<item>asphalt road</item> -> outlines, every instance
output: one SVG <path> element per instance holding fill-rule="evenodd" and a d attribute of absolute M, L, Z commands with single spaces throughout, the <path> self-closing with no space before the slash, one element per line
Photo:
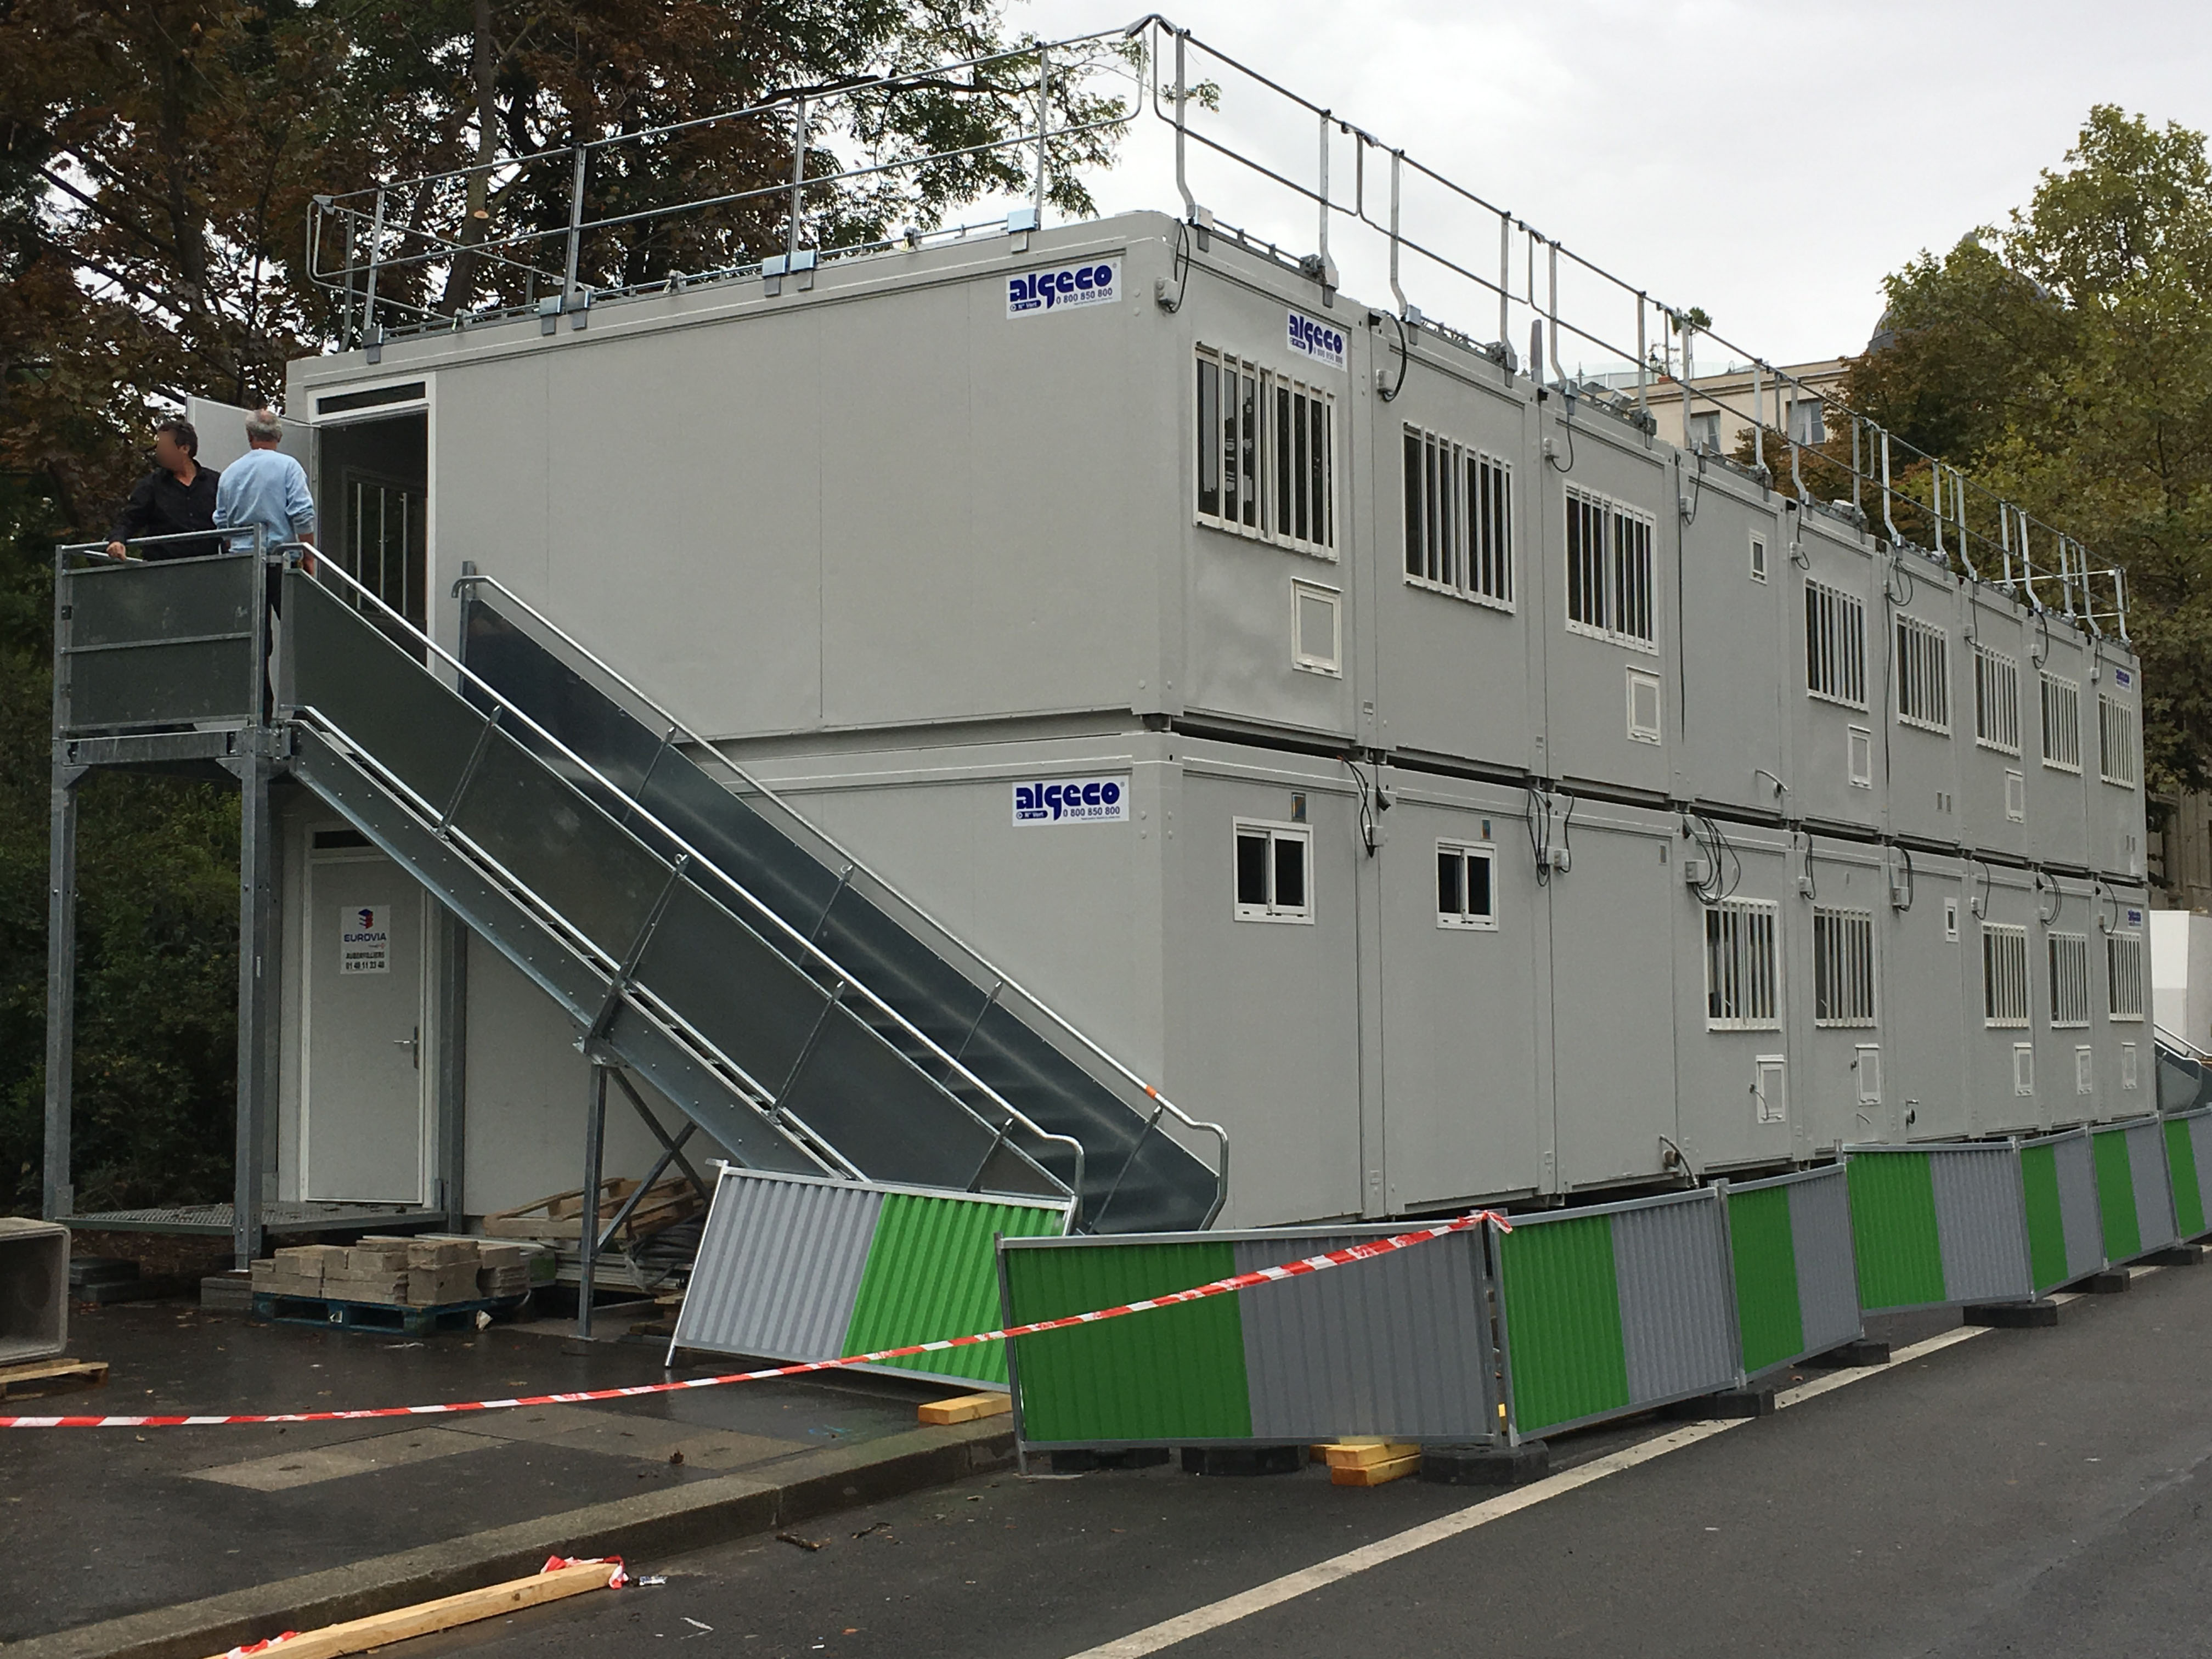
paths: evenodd
<path fill-rule="evenodd" d="M 2057 1330 L 1988 1332 L 1648 1460 L 1158 1650 L 1180 1659 L 1340 1659 L 1346 1655 L 1941 1656 L 2179 1656 L 2212 1652 L 2212 1577 L 2203 1571 L 2212 1437 L 2212 1264 L 2141 1275 L 2127 1294 L 2075 1301 Z M 674 1642 L 765 1659 L 1066 1659 L 1468 1507 L 1485 1494 L 1405 1481 L 1373 1490 L 1331 1488 L 1320 1475 L 1207 1480 L 1160 1469 L 1060 1479 L 989 1478 L 816 1521 L 800 1529 L 819 1549 L 760 1540 L 634 1566 L 670 1583 L 593 1595 L 412 1644 L 421 1655 L 663 1655 Z M 1650 1424 L 1563 1452 L 1617 1452 L 1680 1425 Z"/>

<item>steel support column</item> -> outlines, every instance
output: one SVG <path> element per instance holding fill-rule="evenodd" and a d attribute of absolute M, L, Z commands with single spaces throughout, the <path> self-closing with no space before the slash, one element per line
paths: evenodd
<path fill-rule="evenodd" d="M 58 763 L 52 769 L 50 803 L 50 874 L 44 1165 L 42 1212 L 47 1219 L 62 1219 L 72 1215 L 71 1123 L 76 951 L 76 868 L 77 786 L 85 768 Z"/>
<path fill-rule="evenodd" d="M 465 1225 L 468 929 L 452 912 L 440 907 L 437 911 L 434 1006 L 438 1188 L 435 1202 L 446 1212 L 448 1230 L 461 1231 Z"/>
<path fill-rule="evenodd" d="M 244 1268 L 261 1252 L 270 1107 L 269 1036 L 274 1025 L 270 998 L 274 968 L 269 764 L 265 728 L 248 728 L 233 766 L 241 787 L 237 1079 L 233 1234 L 234 1265 Z"/>
<path fill-rule="evenodd" d="M 592 1305 L 599 1236 L 599 1197 L 602 1178 L 606 1099 L 606 1066 L 594 1056 L 590 1062 L 586 1109 L 583 1186 L 580 1213 L 580 1273 L 577 1334 L 582 1340 L 591 1340 Z"/>

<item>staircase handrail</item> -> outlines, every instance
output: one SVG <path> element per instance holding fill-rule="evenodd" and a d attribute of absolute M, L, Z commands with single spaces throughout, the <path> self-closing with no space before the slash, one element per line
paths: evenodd
<path fill-rule="evenodd" d="M 2212 1060 L 2212 1053 L 2154 1020 L 2153 1027 L 2156 1040 L 2186 1058 L 2198 1061 Z"/>
<path fill-rule="evenodd" d="M 1218 1191 L 1204 1224 L 1210 1226 L 1226 1197 L 1230 1139 L 1223 1125 L 1191 1116 L 1068 1019 L 880 874 L 727 754 L 719 744 L 703 737 L 541 611 L 495 577 L 485 573 L 467 573 L 455 580 L 451 592 L 459 599 L 470 586 L 495 589 L 593 668 L 623 690 L 675 736 L 707 752 L 854 869 L 860 872 L 1006 990 L 1015 994 L 1186 1128 L 1213 1136 L 1218 1150 L 1217 1166 Z"/>
<path fill-rule="evenodd" d="M 317 559 L 316 580 L 334 575 L 404 635 L 491 700 L 493 712 L 502 710 L 539 738 L 688 857 L 693 866 L 713 875 L 821 966 L 852 988 L 927 1051 L 1006 1113 L 1010 1122 L 1039 1139 L 1070 1149 L 1076 1164 L 1069 1194 L 1080 1206 L 1085 1149 L 1075 1138 L 1042 1128 L 883 1000 L 861 978 L 848 971 L 815 942 L 799 932 L 757 896 L 526 712 L 512 702 L 330 557 Z M 622 963 L 562 917 L 563 927 L 613 968 L 618 985 Z M 985 1128 L 1003 1137 L 1004 1126 L 994 1124 L 948 1090 L 947 1097 Z M 313 550 L 295 542 L 283 546 L 288 568 L 297 568 L 301 555 Z M 295 706 L 343 734 L 343 728 L 309 705 Z M 416 794 L 416 801 L 434 818 L 439 809 Z M 1057 1183 L 1060 1179 L 1038 1165 L 1040 1172 Z M 544 899 L 537 902 L 557 916 Z"/>

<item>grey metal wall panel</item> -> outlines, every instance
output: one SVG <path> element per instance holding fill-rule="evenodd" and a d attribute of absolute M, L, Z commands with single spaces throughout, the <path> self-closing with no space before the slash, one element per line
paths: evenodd
<path fill-rule="evenodd" d="M 2146 1253 L 2177 1243 L 2178 1233 L 2163 1141 L 2164 1127 L 2160 1120 L 2150 1119 L 2129 1126 L 2125 1136 L 2136 1199 L 2140 1242 Z"/>
<path fill-rule="evenodd" d="M 2009 1146 L 1930 1148 L 1929 1158 L 1948 1300 L 1965 1303 L 2016 1299 L 2033 1295 L 2017 1152 Z"/>
<path fill-rule="evenodd" d="M 1655 1401 L 1729 1387 L 1739 1378 L 1740 1355 L 1733 1300 L 1733 1267 L 1718 1190 L 1707 1188 L 1675 1202 L 1625 1208 L 1613 1214 L 1612 1229 L 1628 1382 L 1632 1400 Z"/>
<path fill-rule="evenodd" d="M 1845 1166 L 1839 1164 L 1807 1178 L 1793 1180 L 1789 1186 L 1789 1208 L 1795 1252 L 1801 1316 L 1806 1352 L 1816 1353 L 1857 1338 L 1863 1328 L 1858 1295 Z"/>
<path fill-rule="evenodd" d="M 881 1209 L 882 1193 L 841 1182 L 775 1179 L 728 1167 L 722 1173 L 675 1335 L 677 1346 L 791 1360 L 839 1358 Z"/>
<path fill-rule="evenodd" d="M 2099 1270 L 2105 1265 L 2100 1208 L 2097 1196 L 2092 1142 L 2085 1132 L 2059 1140 L 2053 1146 L 2069 1275 L 2077 1278 Z"/>
<path fill-rule="evenodd" d="M 1261 1440 L 1312 1440 L 1346 1435 L 1466 1440 L 1495 1437 L 1498 1423 L 1480 1234 L 1466 1233 L 1426 1243 L 1387 1256 L 1238 1292 L 1254 1436 Z M 1343 1247 L 1359 1235 L 1241 1240 L 1232 1247 L 1237 1272 Z"/>

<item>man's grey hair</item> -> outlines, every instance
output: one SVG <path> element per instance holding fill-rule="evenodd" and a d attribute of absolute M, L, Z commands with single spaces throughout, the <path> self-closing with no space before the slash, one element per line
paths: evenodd
<path fill-rule="evenodd" d="M 271 409 L 263 408 L 250 416 L 245 424 L 246 434 L 250 441 L 267 443 L 281 442 L 283 435 L 283 427 L 280 417 Z"/>

